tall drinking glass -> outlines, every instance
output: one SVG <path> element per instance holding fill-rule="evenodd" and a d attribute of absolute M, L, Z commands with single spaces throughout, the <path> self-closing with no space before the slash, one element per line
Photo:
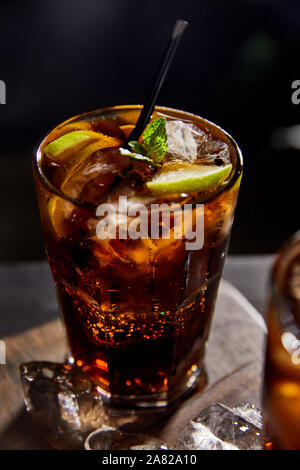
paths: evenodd
<path fill-rule="evenodd" d="M 34 159 L 34 173 L 47 254 L 56 286 L 61 314 L 65 325 L 69 346 L 75 362 L 90 374 L 107 404 L 113 408 L 134 409 L 164 408 L 191 389 L 203 378 L 203 359 L 219 283 L 228 245 L 242 171 L 242 157 L 237 145 L 229 135 L 217 126 L 197 116 L 178 110 L 156 107 L 152 119 L 165 117 L 168 130 L 168 157 L 161 171 L 172 165 L 176 170 L 190 171 L 189 184 L 193 185 L 195 165 L 199 164 L 204 171 L 222 172 L 231 167 L 230 174 L 223 181 L 209 179 L 204 190 L 187 192 L 168 185 L 166 190 L 145 191 L 145 181 L 151 180 L 153 169 L 145 162 L 131 159 L 125 154 L 121 156 L 119 150 L 138 118 L 141 108 L 137 105 L 106 108 L 74 117 L 55 128 L 41 144 Z M 116 210 L 117 222 L 109 227 L 116 228 L 115 236 L 103 237 L 103 223 L 112 205 Z M 137 224 L 137 212 L 132 211 L 136 204 L 142 204 L 144 231 L 138 235 Z M 52 146 L 55 159 L 50 159 L 44 147 L 56 140 L 59 144 Z M 180 147 L 190 146 L 190 155 L 197 159 L 192 165 Z M 131 227 L 131 237 L 124 235 L 124 225 Z M 170 215 L 167 237 L 165 213 Z M 154 219 L 159 229 L 156 234 L 152 223 Z M 187 236 L 188 228 L 195 239 Z M 78 140 L 71 142 L 75 134 Z"/>

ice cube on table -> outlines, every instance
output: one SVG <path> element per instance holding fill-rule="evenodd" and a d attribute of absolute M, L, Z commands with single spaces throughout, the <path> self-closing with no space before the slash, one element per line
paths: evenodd
<path fill-rule="evenodd" d="M 197 160 L 198 150 L 207 140 L 207 135 L 193 124 L 177 120 L 167 121 L 166 126 L 168 148 L 167 153 L 167 160 L 179 160 L 193 163 Z"/>
<path fill-rule="evenodd" d="M 215 403 L 204 410 L 197 416 L 191 420 L 180 435 L 177 448 L 187 450 L 258 450 L 262 449 L 262 429 L 261 414 L 255 407 L 248 405 L 235 407 L 231 409 L 219 403 Z"/>
<path fill-rule="evenodd" d="M 30 415 L 37 435 L 43 446 L 56 449 L 78 449 L 83 448 L 86 437 L 94 430 L 101 426 L 107 419 L 100 395 L 94 392 L 94 387 L 91 381 L 79 367 L 48 362 L 36 362 L 21 363 L 20 370 L 26 408 Z"/>
<path fill-rule="evenodd" d="M 135 415 L 110 415 L 103 405 L 102 399 L 91 380 L 80 368 L 70 363 L 61 364 L 43 361 L 39 362 L 33 361 L 19 365 L 26 409 L 30 415 L 37 435 L 43 448 L 62 450 L 89 449 L 87 450 L 106 449 L 167 449 L 165 443 L 154 437 L 141 433 L 120 429 L 127 426 L 139 429 L 142 423 L 136 422 Z M 149 427 L 149 415 L 145 421 Z"/>

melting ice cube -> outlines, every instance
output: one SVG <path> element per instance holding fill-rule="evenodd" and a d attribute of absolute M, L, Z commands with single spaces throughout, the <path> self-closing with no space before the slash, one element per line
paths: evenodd
<path fill-rule="evenodd" d="M 106 420 L 106 416 L 100 395 L 94 393 L 94 387 L 91 381 L 80 368 L 66 364 L 60 364 L 48 362 L 33 362 L 21 364 L 20 369 L 26 408 L 30 415 L 38 436 L 44 446 L 57 449 L 78 449 L 82 448 L 85 440 L 89 433 L 97 428 Z"/>
<path fill-rule="evenodd" d="M 167 121 L 166 128 L 167 132 L 168 144 L 167 161 L 178 160 L 192 163 L 211 164 L 221 165 L 230 162 L 230 157 L 228 145 L 222 141 L 213 139 L 193 124 L 177 120 Z"/>
<path fill-rule="evenodd" d="M 106 411 L 101 398 L 90 378 L 79 367 L 69 364 L 63 364 L 48 362 L 33 362 L 21 364 L 20 369 L 26 408 L 31 417 L 37 434 L 43 447 L 60 450 L 72 450 L 84 448 L 88 450 L 107 449 L 148 449 L 167 449 L 165 443 L 152 436 L 137 432 L 129 432 L 119 428 L 126 426 L 140 428 L 142 422 L 135 424 L 135 415 L 112 416 Z M 149 427 L 149 414 L 145 422 Z"/>
<path fill-rule="evenodd" d="M 177 159 L 193 163 L 197 160 L 198 152 L 199 147 L 207 140 L 207 135 L 194 125 L 191 123 L 187 123 L 177 120 L 170 121 L 167 121 L 166 126 L 168 146 L 167 156 L 168 160 L 175 160 Z"/>
<path fill-rule="evenodd" d="M 199 146 L 198 150 L 197 163 L 202 164 L 215 164 L 220 165 L 230 163 L 230 154 L 228 145 L 224 142 L 219 140 L 214 140 L 210 138 Z"/>
<path fill-rule="evenodd" d="M 198 450 L 258 450 L 262 448 L 262 431 L 261 416 L 259 412 L 255 407 L 248 405 L 236 407 L 231 409 L 219 403 L 215 403 L 204 410 L 197 416 L 191 420 L 189 424 L 184 429 L 179 439 L 178 446 L 181 449 Z"/>

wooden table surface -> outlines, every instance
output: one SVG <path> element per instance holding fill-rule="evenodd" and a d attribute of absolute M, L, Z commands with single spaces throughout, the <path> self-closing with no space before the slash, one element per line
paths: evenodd
<path fill-rule="evenodd" d="M 194 395 L 180 405 L 176 411 L 160 428 L 156 434 L 163 439 L 170 446 L 174 446 L 179 434 L 188 421 L 212 403 L 219 402 L 229 406 L 244 404 L 248 403 L 260 407 L 260 402 L 262 379 L 263 355 L 265 336 L 265 326 L 261 316 L 239 291 L 226 281 L 222 281 L 221 284 L 206 355 L 206 367 L 208 375 L 208 384 L 202 392 Z M 65 342 L 60 320 L 54 319 L 38 326 L 4 337 L 6 348 L 6 365 L 0 365 L 0 449 L 40 449 L 35 437 L 29 417 L 25 411 L 19 373 L 19 363 L 35 360 L 42 360 L 62 362 L 66 351 Z M 36 292 L 37 298 L 40 293 Z"/>

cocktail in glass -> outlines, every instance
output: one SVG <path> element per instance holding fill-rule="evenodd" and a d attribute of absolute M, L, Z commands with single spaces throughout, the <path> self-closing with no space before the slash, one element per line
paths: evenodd
<path fill-rule="evenodd" d="M 123 147 L 141 111 L 140 105 L 105 108 L 74 117 L 55 128 L 42 142 L 34 159 L 34 172 L 47 253 L 57 291 L 61 314 L 65 325 L 69 344 L 75 363 L 90 374 L 107 404 L 122 410 L 164 408 L 193 388 L 203 379 L 205 346 L 207 341 L 219 283 L 228 245 L 242 171 L 241 153 L 232 138 L 219 127 L 197 116 L 170 108 L 156 107 L 151 121 L 163 118 L 166 122 L 168 148 L 162 162 L 155 166 L 146 159 L 131 157 Z M 210 175 L 206 179 L 201 176 L 202 172 Z"/>

